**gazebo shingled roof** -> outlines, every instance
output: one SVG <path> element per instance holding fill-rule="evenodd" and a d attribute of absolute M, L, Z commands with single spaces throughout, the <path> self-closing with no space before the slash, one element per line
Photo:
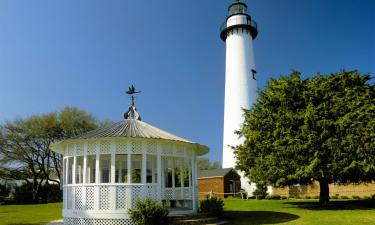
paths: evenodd
<path fill-rule="evenodd" d="M 137 119 L 125 119 L 123 120 L 112 124 L 108 126 L 91 131 L 85 133 L 77 136 L 71 139 L 66 140 L 56 143 L 51 146 L 53 150 L 58 151 L 58 149 L 54 149 L 54 146 L 62 142 L 67 142 L 79 139 L 94 139 L 98 138 L 119 137 L 139 138 L 162 139 L 172 141 L 182 142 L 190 144 L 197 146 L 199 156 L 208 152 L 208 147 L 191 141 L 177 136 L 168 132 L 164 131 L 149 124 L 144 122 Z"/>

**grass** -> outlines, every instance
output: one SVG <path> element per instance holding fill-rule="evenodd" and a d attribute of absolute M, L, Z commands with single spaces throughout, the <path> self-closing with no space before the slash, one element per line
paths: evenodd
<path fill-rule="evenodd" d="M 331 200 L 331 206 L 327 209 L 323 209 L 319 207 L 316 200 L 255 200 L 225 199 L 225 211 L 224 218 L 230 221 L 229 225 L 251 225 L 258 224 L 319 225 L 362 225 L 375 224 L 375 202 L 370 200 Z M 50 204 L 30 205 L 6 205 L 0 206 L 0 225 L 24 225 L 29 224 L 33 225 L 40 224 L 45 224 L 50 221 L 61 219 L 62 207 L 62 203 L 54 203 Z"/>
<path fill-rule="evenodd" d="M 62 203 L 51 203 L 49 204 L 27 205 L 0 205 L 0 224 L 3 225 L 26 225 L 26 224 L 30 225 L 45 224 L 51 221 L 61 219 L 62 217 Z"/>
<path fill-rule="evenodd" d="M 304 225 L 361 225 L 375 224 L 375 201 L 355 200 L 331 200 L 330 207 L 326 209 L 323 209 L 319 207 L 316 200 L 252 200 L 230 199 L 225 199 L 225 211 L 224 218 L 230 222 L 229 225 L 273 224 Z"/>

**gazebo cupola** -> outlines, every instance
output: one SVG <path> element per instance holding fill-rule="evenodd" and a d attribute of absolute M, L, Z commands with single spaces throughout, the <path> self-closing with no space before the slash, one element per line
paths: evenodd
<path fill-rule="evenodd" d="M 127 225 L 132 224 L 127 212 L 133 205 L 135 200 L 148 197 L 165 202 L 170 208 L 170 214 L 187 214 L 197 212 L 197 176 L 196 157 L 208 153 L 208 148 L 203 145 L 181 138 L 141 121 L 140 116 L 135 107 L 133 94 L 137 93 L 133 87 L 127 93 L 132 95 L 132 102 L 122 121 L 113 124 L 96 130 L 85 133 L 74 138 L 54 143 L 51 147 L 53 151 L 63 154 L 63 199 L 64 204 L 63 211 L 64 224 L 122 224 Z"/>

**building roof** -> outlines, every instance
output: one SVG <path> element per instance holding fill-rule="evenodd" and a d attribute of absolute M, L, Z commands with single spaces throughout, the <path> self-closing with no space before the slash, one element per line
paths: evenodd
<path fill-rule="evenodd" d="M 217 169 L 214 169 L 201 171 L 198 175 L 198 178 L 202 178 L 215 177 L 223 177 L 233 170 L 234 171 L 237 173 L 233 168 L 221 168 Z"/>

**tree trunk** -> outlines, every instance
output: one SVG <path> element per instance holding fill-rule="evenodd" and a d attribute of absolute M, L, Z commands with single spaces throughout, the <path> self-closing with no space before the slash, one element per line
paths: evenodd
<path fill-rule="evenodd" d="M 324 179 L 319 180 L 320 187 L 320 191 L 319 202 L 322 207 L 324 207 L 328 206 L 329 200 L 329 184 L 327 180 L 323 178 Z"/>

